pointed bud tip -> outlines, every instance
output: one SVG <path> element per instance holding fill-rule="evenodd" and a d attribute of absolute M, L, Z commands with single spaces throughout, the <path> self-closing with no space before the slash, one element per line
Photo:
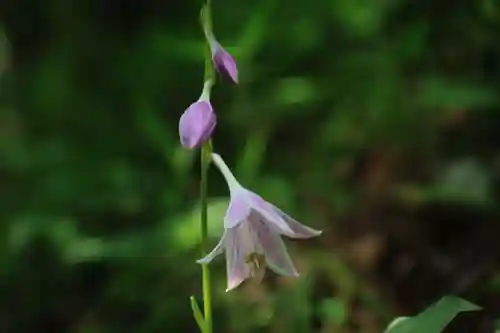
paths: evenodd
<path fill-rule="evenodd" d="M 237 73 L 236 75 L 231 77 L 234 83 L 238 85 L 239 84 L 239 80 L 238 75 Z"/>
<path fill-rule="evenodd" d="M 222 74 L 227 75 L 235 84 L 239 84 L 239 78 L 237 65 L 234 59 L 218 42 L 214 41 L 212 48 L 212 60 L 217 71 Z"/>

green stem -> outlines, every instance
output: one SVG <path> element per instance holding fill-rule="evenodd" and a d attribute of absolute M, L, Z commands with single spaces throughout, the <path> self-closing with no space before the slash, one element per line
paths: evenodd
<path fill-rule="evenodd" d="M 208 169 L 210 162 L 211 145 L 209 141 L 203 145 L 201 152 L 201 179 L 200 190 L 201 212 L 201 244 L 204 257 L 207 252 L 208 234 L 207 211 L 208 210 L 207 193 L 208 182 L 207 177 Z M 203 333 L 212 333 L 212 318 L 211 295 L 211 287 L 209 266 L 206 264 L 202 264 L 202 284 L 203 292 L 204 314 L 204 328 Z"/>
<path fill-rule="evenodd" d="M 201 212 L 200 221 L 201 219 L 201 240 L 202 254 L 204 257 L 207 253 L 208 233 L 207 217 L 208 205 L 207 187 L 208 189 L 208 170 L 211 160 L 211 153 L 212 149 L 210 140 L 202 146 L 200 157 L 201 159 L 201 173 L 200 190 Z M 205 264 L 202 267 L 202 283 L 203 295 L 204 317 L 202 333 L 213 333 L 212 316 L 211 287 L 209 266 Z M 210 47 L 207 40 L 205 54 L 205 59 L 204 82 L 212 79 L 212 86 L 215 82 L 215 78 Z M 211 7 L 210 0 L 206 0 L 202 10 L 202 28 L 207 29 L 211 32 Z"/>
<path fill-rule="evenodd" d="M 208 183 L 208 170 L 211 160 L 212 144 L 210 140 L 202 146 L 200 155 L 201 163 L 200 199 L 201 207 L 201 214 L 200 218 L 201 226 L 201 248 L 203 257 L 207 254 L 208 232 L 208 225 L 207 221 L 208 209 L 208 197 L 207 193 Z M 202 267 L 203 308 L 203 321 L 201 320 L 199 310 L 197 314 L 193 307 L 193 312 L 202 332 L 203 333 L 212 333 L 212 292 L 210 280 L 210 268 L 205 263 Z M 205 0 L 201 12 L 201 25 L 207 38 L 212 32 L 212 24 L 210 0 Z M 204 82 L 211 82 L 211 85 L 215 84 L 215 78 L 209 41 L 207 39 L 205 51 L 205 67 Z M 192 299 L 192 305 L 194 304 Z"/>

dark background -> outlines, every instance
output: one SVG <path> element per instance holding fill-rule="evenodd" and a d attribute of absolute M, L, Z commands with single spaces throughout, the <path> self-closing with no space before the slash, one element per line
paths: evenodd
<path fill-rule="evenodd" d="M 485 307 L 485 311 L 455 325 L 454 331 L 481 332 L 500 311 L 499 235 L 500 125 L 500 3 L 494 0 L 462 1 L 401 0 L 255 1 L 212 0 L 215 35 L 238 61 L 241 83 L 236 87 L 225 81 L 215 87 L 211 98 L 219 120 L 214 139 L 215 150 L 222 154 L 240 181 L 302 222 L 326 232 L 319 239 L 286 243 L 302 275 L 297 279 L 281 278 L 269 273 L 261 285 L 250 282 L 231 293 L 225 293 L 225 265 L 222 257 L 214 263 L 215 332 L 343 332 L 380 333 L 394 316 L 415 314 L 445 294 L 456 294 Z M 201 296 L 201 271 L 195 260 L 199 257 L 198 156 L 179 147 L 177 128 L 179 116 L 201 93 L 203 78 L 203 37 L 198 22 L 200 1 L 2 0 L 0 8 L 0 332 L 17 333 L 197 332 L 188 301 L 189 295 Z M 217 243 L 229 192 L 221 176 L 211 169 L 209 183 L 211 244 Z"/>

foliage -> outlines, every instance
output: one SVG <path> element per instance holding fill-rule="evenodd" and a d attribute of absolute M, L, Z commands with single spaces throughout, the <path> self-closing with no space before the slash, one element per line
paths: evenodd
<path fill-rule="evenodd" d="M 224 263 L 214 265 L 215 332 L 382 332 L 392 317 L 416 313 L 444 294 L 461 294 L 497 314 L 498 278 L 498 159 L 500 47 L 499 39 L 500 5 L 491 0 L 447 2 L 402 0 L 256 1 L 213 0 L 214 29 L 222 42 L 238 61 L 242 83 L 236 90 L 226 83 L 212 96 L 220 124 L 213 140 L 243 183 L 308 225 L 326 230 L 322 239 L 289 246 L 302 276 L 294 281 L 269 274 L 261 285 L 250 283 L 237 292 L 225 293 Z M 197 264 L 199 232 L 195 223 L 198 189 L 197 156 L 178 147 L 177 118 L 200 94 L 203 43 L 198 24 L 198 1 L 47 1 L 7 1 L 1 9 L 0 70 L 0 211 L 2 238 L 0 254 L 0 332 L 142 333 L 159 332 L 195 332 L 188 295 L 200 294 L 200 271 Z M 210 225 L 215 243 L 227 191 L 218 173 L 210 173 Z"/>
<path fill-rule="evenodd" d="M 460 312 L 478 310 L 479 307 L 462 299 L 454 297 L 444 297 L 438 302 L 413 318 L 398 318 L 390 324 L 386 332 L 389 333 L 404 333 L 419 332 L 440 333 L 453 318 Z"/>

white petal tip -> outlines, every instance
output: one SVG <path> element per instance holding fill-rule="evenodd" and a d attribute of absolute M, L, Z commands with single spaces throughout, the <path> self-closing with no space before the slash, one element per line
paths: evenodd
<path fill-rule="evenodd" d="M 321 230 L 317 230 L 313 229 L 307 234 L 300 235 L 303 236 L 298 238 L 312 238 L 317 237 L 323 234 L 323 231 Z"/>
<path fill-rule="evenodd" d="M 226 293 L 231 291 L 235 289 L 237 286 L 234 286 L 226 288 L 225 292 L 226 290 Z"/>
<path fill-rule="evenodd" d="M 240 286 L 243 282 L 245 280 L 241 280 L 241 281 L 234 282 L 228 285 L 227 290 L 226 288 L 226 292 L 232 291 L 233 290 Z"/>
<path fill-rule="evenodd" d="M 294 232 L 291 234 L 287 234 L 286 236 L 293 239 L 308 239 L 312 238 L 317 237 L 323 234 L 323 231 L 315 230 L 309 230 L 305 232 Z"/>

